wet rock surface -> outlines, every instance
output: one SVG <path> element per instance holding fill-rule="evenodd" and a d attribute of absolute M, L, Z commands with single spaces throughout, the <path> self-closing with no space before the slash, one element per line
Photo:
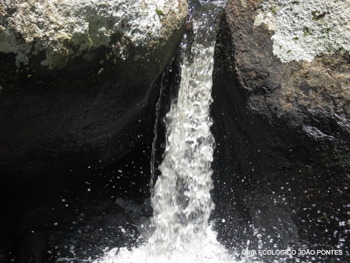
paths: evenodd
<path fill-rule="evenodd" d="M 349 95 L 350 57 L 348 53 L 320 54 L 309 62 L 304 60 L 284 63 L 273 52 L 273 37 L 275 32 L 264 22 L 254 27 L 254 22 L 261 7 L 261 1 L 238 1 L 231 1 L 225 12 L 218 32 L 215 60 L 212 115 L 214 119 L 213 129 L 217 144 L 214 163 L 215 176 L 214 201 L 216 205 L 215 217 L 220 235 L 229 247 L 238 247 L 245 248 L 250 241 L 250 248 L 257 247 L 268 248 L 307 247 L 329 249 L 340 249 L 344 252 L 341 258 L 348 258 L 349 221 L 350 185 L 350 121 L 350 99 Z M 324 262 L 335 262 L 338 257 L 320 257 L 316 260 Z M 255 237 L 247 241 L 247 237 Z"/>
<path fill-rule="evenodd" d="M 24 178 L 14 177 L 10 179 L 2 177 L 0 181 L 0 208 L 2 212 L 0 216 L 0 262 L 8 262 L 29 263 L 72 262 L 76 263 L 91 262 L 101 256 L 110 249 L 124 247 L 130 248 L 136 246 L 147 232 L 148 220 L 153 213 L 149 203 L 149 161 L 151 142 L 151 137 L 138 144 L 130 154 L 108 167 L 89 165 L 89 172 L 85 174 L 71 172 L 49 177 L 39 174 L 25 174 Z"/>
<path fill-rule="evenodd" d="M 129 2 L 115 0 L 115 5 L 101 4 L 96 1 L 84 1 L 72 6 L 75 1 L 65 1 L 58 5 L 56 1 L 21 1 L 17 2 L 5 1 L 0 4 L 0 132 L 0 171 L 11 173 L 16 171 L 49 173 L 67 171 L 68 167 L 82 168 L 86 160 L 96 160 L 106 165 L 126 154 L 153 125 L 155 101 L 159 91 L 153 84 L 173 55 L 183 35 L 187 13 L 187 1 L 168 1 L 162 5 L 153 1 Z"/>
<path fill-rule="evenodd" d="M 89 208 L 80 206 L 78 215 L 65 210 L 66 215 L 60 215 L 51 209 L 40 208 L 24 215 L 24 219 L 21 223 L 22 228 L 19 235 L 20 239 L 19 256 L 20 262 L 57 262 L 63 261 L 78 262 L 82 262 L 91 261 L 101 256 L 106 248 L 125 247 L 131 247 L 135 245 L 138 237 L 138 232 L 136 228 L 133 224 L 129 214 L 123 208 L 118 206 L 111 200 L 100 200 L 98 204 L 94 205 L 89 204 Z M 73 202 L 71 204 L 75 206 L 78 205 Z"/>

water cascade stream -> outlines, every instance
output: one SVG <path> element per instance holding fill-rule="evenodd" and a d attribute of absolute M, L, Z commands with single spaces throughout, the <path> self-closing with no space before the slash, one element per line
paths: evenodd
<path fill-rule="evenodd" d="M 215 39 L 215 20 L 226 4 L 226 1 L 208 1 L 200 0 L 192 5 L 195 9 L 191 15 L 191 22 L 193 26 L 193 42 L 185 38 L 182 44 L 183 54 L 183 60 L 181 68 L 181 82 L 178 96 L 172 103 L 171 108 L 165 118 L 166 126 L 166 146 L 162 163 L 159 168 L 161 173 L 154 186 L 151 201 L 154 213 L 150 223 L 154 229 L 146 243 L 130 251 L 125 248 L 113 249 L 97 262 L 212 262 L 236 262 L 233 258 L 216 239 L 216 234 L 211 228 L 209 221 L 210 214 L 214 207 L 210 193 L 213 187 L 211 176 L 213 172 L 211 166 L 215 144 L 214 138 L 210 130 L 212 122 L 210 114 L 213 62 Z"/>

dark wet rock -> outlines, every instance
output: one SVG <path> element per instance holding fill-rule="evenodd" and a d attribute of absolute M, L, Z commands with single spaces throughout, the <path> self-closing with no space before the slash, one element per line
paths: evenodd
<path fill-rule="evenodd" d="M 247 247 L 248 235 L 251 248 L 261 245 L 266 248 L 275 246 L 284 249 L 290 246 L 299 247 L 306 244 L 311 247 L 342 249 L 344 253 L 350 249 L 344 240 L 349 240 L 349 224 L 347 220 L 350 209 L 348 205 L 350 201 L 350 92 L 349 88 L 350 78 L 350 58 L 349 53 L 320 54 L 309 62 L 305 60 L 300 61 L 282 62 L 273 52 L 273 31 L 264 23 L 254 27 L 254 22 L 260 7 L 261 1 L 238 1 L 231 1 L 224 14 L 217 38 L 215 61 L 213 94 L 214 100 L 212 111 L 214 122 L 213 129 L 217 144 L 214 163 L 214 195 L 216 206 L 215 216 L 220 238 L 225 241 L 227 246 Z"/>
<path fill-rule="evenodd" d="M 138 236 L 138 232 L 129 215 L 122 208 L 111 201 L 100 202 L 97 206 L 93 204 L 89 209 L 80 207 L 79 213 L 75 213 L 67 209 L 65 216 L 59 214 L 62 210 L 58 212 L 53 211 L 44 207 L 39 209 L 30 211 L 30 213 L 24 215 L 19 234 L 20 241 L 19 252 L 19 262 L 33 262 L 37 263 L 46 262 L 58 262 L 62 261 L 77 262 L 90 262 L 102 255 L 106 249 L 122 247 L 131 247 L 135 246 Z"/>
<path fill-rule="evenodd" d="M 26 174 L 23 178 L 15 177 L 0 177 L 0 209 L 4 212 L 0 214 L 0 262 L 33 262 L 37 263 L 66 262 L 90 262 L 103 254 L 105 250 L 122 247 L 132 248 L 147 235 L 149 229 L 148 225 L 152 210 L 149 203 L 150 159 L 150 153 L 152 141 L 150 137 L 135 147 L 133 151 L 109 167 L 90 166 L 90 173 L 84 174 L 71 172 L 48 176 L 44 175 Z M 141 223 L 145 227 L 138 227 Z"/>
<path fill-rule="evenodd" d="M 86 168 L 88 161 L 106 165 L 126 154 L 153 125 L 155 101 L 159 91 L 157 87 L 152 85 L 171 58 L 183 35 L 187 13 L 187 1 L 168 0 L 163 7 L 143 4 L 115 0 L 113 7 L 93 1 L 80 2 L 75 6 L 73 2 L 56 5 L 56 0 L 41 3 L 30 1 L 16 3 L 7 1 L 0 4 L 0 158 L 0 171 L 5 172 L 37 172 L 56 173 L 63 170 Z"/>

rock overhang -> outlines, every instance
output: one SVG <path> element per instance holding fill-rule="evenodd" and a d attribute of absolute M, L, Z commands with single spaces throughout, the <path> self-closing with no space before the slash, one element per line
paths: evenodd
<path fill-rule="evenodd" d="M 51 69 L 60 69 L 65 67 L 70 59 L 81 56 L 88 60 L 89 56 L 87 54 L 100 47 L 111 47 L 118 58 L 125 59 L 129 58 L 129 51 L 130 47 L 139 48 L 141 54 L 135 54 L 132 59 L 136 60 L 143 57 L 145 53 L 144 49 L 152 51 L 160 39 L 169 37 L 169 29 L 179 29 L 183 25 L 187 12 L 187 0 L 181 0 L 162 1 L 148 0 L 127 1 L 121 0 L 109 0 L 105 1 L 93 0 L 84 1 L 76 0 L 27 1 L 21 0 L 15 1 L 5 0 L 0 4 L 0 52 L 16 54 L 16 66 L 27 65 L 31 59 L 41 53 L 45 54 L 40 64 Z"/>

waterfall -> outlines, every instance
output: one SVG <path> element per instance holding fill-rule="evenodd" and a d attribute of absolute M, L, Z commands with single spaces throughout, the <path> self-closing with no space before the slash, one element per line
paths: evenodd
<path fill-rule="evenodd" d="M 186 59 L 182 66 L 181 84 L 177 100 L 172 106 L 166 117 L 167 137 L 166 147 L 163 161 L 159 168 L 161 172 L 154 187 L 154 192 L 152 198 L 152 205 L 154 210 L 153 223 L 157 228 L 148 242 L 153 245 L 154 251 L 168 251 L 185 250 L 188 242 L 203 234 L 208 226 L 208 220 L 213 207 L 210 191 L 213 187 L 211 179 L 211 164 L 213 156 L 214 140 L 210 130 L 211 122 L 209 113 L 211 100 L 211 74 L 213 66 L 213 46 L 206 47 L 196 43 L 192 48 L 193 61 Z"/>
<path fill-rule="evenodd" d="M 214 138 L 210 129 L 212 122 L 210 115 L 213 62 L 215 39 L 215 20 L 225 5 L 226 1 L 197 1 L 193 5 L 194 9 L 191 14 L 191 22 L 193 26 L 193 36 L 191 40 L 185 38 L 182 44 L 183 54 L 183 60 L 181 68 L 181 82 L 178 96 L 172 103 L 171 108 L 165 118 L 166 130 L 166 146 L 162 163 L 159 167 L 161 173 L 158 177 L 153 189 L 151 201 L 154 212 L 151 222 L 154 229 L 146 243 L 130 251 L 125 248 L 111 250 L 103 259 L 96 262 L 153 262 L 211 262 L 236 262 L 219 243 L 216 239 L 216 234 L 211 228 L 209 221 L 210 214 L 214 207 L 210 193 L 213 187 L 211 176 L 213 172 L 211 166 L 215 144 Z"/>
<path fill-rule="evenodd" d="M 186 250 L 191 241 L 195 239 L 195 243 L 190 246 L 201 246 L 201 241 L 205 239 L 208 222 L 211 212 L 214 207 L 210 194 L 213 187 L 211 163 L 213 159 L 214 139 L 210 131 L 211 121 L 210 114 L 213 62 L 215 39 L 215 20 L 226 1 L 200 1 L 196 9 L 191 15 L 193 27 L 194 42 L 188 47 L 183 44 L 185 50 L 190 49 L 181 66 L 181 84 L 177 99 L 173 102 L 170 110 L 166 117 L 166 147 L 163 160 L 159 168 L 161 174 L 158 178 L 153 190 L 152 203 L 154 214 L 152 220 L 155 230 L 149 240 L 152 252 L 156 255 L 159 251 L 171 254 Z M 190 43 L 187 38 L 183 43 Z"/>

